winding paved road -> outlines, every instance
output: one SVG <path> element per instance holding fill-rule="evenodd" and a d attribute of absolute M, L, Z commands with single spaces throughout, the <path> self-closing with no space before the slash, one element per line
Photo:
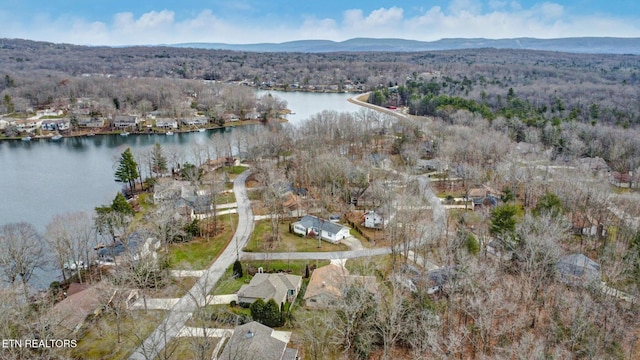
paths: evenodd
<path fill-rule="evenodd" d="M 253 230 L 254 223 L 253 216 L 245 185 L 246 180 L 252 171 L 247 170 L 234 180 L 234 191 L 238 205 L 238 225 L 232 240 L 215 262 L 208 268 L 188 293 L 179 300 L 171 309 L 168 315 L 143 343 L 129 358 L 133 360 L 154 359 L 165 347 L 167 343 L 177 336 L 191 315 L 199 306 L 203 306 L 206 302 L 206 297 L 223 275 L 226 269 L 233 264 L 239 253 L 238 249 L 242 249 L 246 244 Z"/>

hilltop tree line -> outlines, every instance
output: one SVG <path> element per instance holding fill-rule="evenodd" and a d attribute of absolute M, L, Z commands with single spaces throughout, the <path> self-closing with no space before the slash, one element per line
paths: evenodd
<path fill-rule="evenodd" d="M 5 74 L 4 81 L 0 81 L 0 94 L 6 109 L 24 107 L 24 101 L 33 106 L 42 106 L 61 97 L 80 97 L 96 84 L 106 83 L 109 103 L 116 97 L 121 104 L 157 108 L 177 108 L 177 103 L 167 107 L 166 101 L 175 101 L 174 91 L 193 93 L 194 84 L 179 90 L 165 82 L 151 83 L 125 80 L 135 78 L 215 80 L 221 82 L 242 82 L 256 86 L 269 84 L 280 89 L 292 89 L 291 85 L 338 85 L 340 90 L 349 82 L 366 91 L 398 85 L 398 95 L 389 96 L 382 91 L 374 95 L 375 103 L 403 104 L 412 106 L 413 114 L 427 114 L 450 102 L 461 102 L 446 97 L 461 98 L 474 101 L 483 114 L 488 115 L 484 105 L 496 115 L 500 112 L 509 117 L 518 117 L 529 122 L 577 120 L 587 122 L 611 123 L 628 127 L 638 123 L 640 115 L 637 105 L 640 94 L 640 57 L 632 55 L 575 54 L 525 50 L 483 49 L 410 53 L 371 52 L 306 54 L 298 53 L 260 53 L 163 47 L 130 47 L 124 48 L 90 47 L 5 39 L 0 42 L 0 74 Z M 88 77 L 82 81 L 75 81 L 67 86 L 64 82 L 81 76 Z M 142 97 L 151 103 L 138 104 Z M 45 81 L 51 77 L 57 81 Z"/>

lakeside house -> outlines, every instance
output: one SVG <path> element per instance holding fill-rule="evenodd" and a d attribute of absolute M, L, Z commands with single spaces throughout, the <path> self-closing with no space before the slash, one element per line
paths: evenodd
<path fill-rule="evenodd" d="M 16 127 L 19 132 L 26 132 L 30 133 L 40 128 L 42 121 L 43 120 L 35 119 L 22 119 L 20 120 L 15 120 L 13 123 Z"/>
<path fill-rule="evenodd" d="M 118 129 L 128 129 L 136 127 L 140 121 L 139 120 L 137 116 L 129 115 L 116 115 L 113 119 L 112 126 L 113 128 Z"/>
<path fill-rule="evenodd" d="M 87 128 L 96 129 L 103 128 L 105 125 L 105 119 L 102 117 L 82 117 L 77 120 L 78 127 L 81 128 Z"/>
<path fill-rule="evenodd" d="M 156 119 L 156 127 L 166 129 L 177 129 L 178 127 L 178 121 L 174 119 Z"/>
<path fill-rule="evenodd" d="M 108 293 L 101 282 L 93 285 L 72 283 L 66 293 L 67 297 L 55 305 L 48 314 L 48 319 L 52 324 L 60 327 L 72 334 L 76 333 L 83 327 L 87 320 L 90 320 L 100 314 L 107 299 Z"/>
<path fill-rule="evenodd" d="M 184 125 L 189 126 L 204 126 L 208 124 L 208 119 L 205 117 L 189 117 L 191 118 L 186 118 L 181 120 Z"/>
<path fill-rule="evenodd" d="M 41 126 L 42 130 L 49 131 L 62 131 L 69 130 L 70 126 L 70 121 L 67 117 L 62 119 L 53 119 L 43 120 L 41 124 Z"/>

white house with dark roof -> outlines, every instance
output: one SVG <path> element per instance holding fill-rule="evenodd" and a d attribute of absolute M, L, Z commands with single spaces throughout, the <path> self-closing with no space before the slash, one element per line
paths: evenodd
<path fill-rule="evenodd" d="M 42 121 L 41 126 L 42 130 L 49 131 L 64 131 L 69 129 L 70 127 L 70 121 L 67 117 L 63 119 L 50 119 L 44 120 Z"/>
<path fill-rule="evenodd" d="M 263 299 L 265 302 L 273 298 L 279 304 L 283 304 L 286 302 L 293 302 L 297 296 L 302 284 L 302 277 L 297 275 L 293 275 L 281 273 L 276 274 L 256 273 L 248 285 L 243 285 L 237 293 L 239 303 L 252 303 L 258 299 Z"/>
<path fill-rule="evenodd" d="M 350 236 L 350 228 L 344 226 L 330 221 L 330 220 L 323 219 L 310 215 L 306 215 L 297 222 L 293 223 L 293 232 L 300 235 L 307 236 L 316 236 L 320 235 L 321 239 L 327 241 L 334 243 L 337 243 Z"/>
<path fill-rule="evenodd" d="M 156 119 L 156 127 L 160 128 L 171 129 L 177 129 L 178 127 L 178 121 L 175 119 L 162 118 L 164 119 Z"/>

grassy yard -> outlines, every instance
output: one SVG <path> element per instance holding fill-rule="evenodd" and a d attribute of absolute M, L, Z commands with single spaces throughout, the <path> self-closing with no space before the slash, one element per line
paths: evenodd
<path fill-rule="evenodd" d="M 216 198 L 216 204 L 223 204 L 232 203 L 236 202 L 236 198 L 234 193 L 225 193 L 223 194 L 219 194 Z"/>
<path fill-rule="evenodd" d="M 146 295 L 147 299 L 152 298 L 178 298 L 183 296 L 193 287 L 197 280 L 197 277 L 183 277 L 179 278 L 171 277 L 166 280 L 166 285 L 158 288 L 159 289 L 150 289 L 146 291 Z"/>
<path fill-rule="evenodd" d="M 232 237 L 237 224 L 237 215 L 225 215 L 218 218 L 220 222 L 224 223 L 224 231 L 209 239 L 208 241 L 204 238 L 198 237 L 186 243 L 171 244 L 169 254 L 169 265 L 171 269 L 190 270 L 201 270 L 206 268 L 223 250 L 230 241 Z"/>
<path fill-rule="evenodd" d="M 318 248 L 318 240 L 305 237 L 301 237 L 296 234 L 289 233 L 289 222 L 279 224 L 279 233 L 282 239 L 277 243 L 269 243 L 268 240 L 271 234 L 271 225 L 269 220 L 256 222 L 253 234 L 247 245 L 243 250 L 250 252 L 317 252 L 344 251 L 348 250 L 348 246 L 341 244 L 334 244 L 324 241 L 320 241 L 320 248 Z"/>
<path fill-rule="evenodd" d="M 248 189 L 247 194 L 249 200 L 253 201 L 262 200 L 262 191 L 258 189 Z"/>
<path fill-rule="evenodd" d="M 236 176 L 241 174 L 248 169 L 244 166 L 236 166 L 228 167 L 224 166 L 223 169 L 227 174 L 232 175 L 236 175 Z"/>
<path fill-rule="evenodd" d="M 146 313 L 142 311 L 135 311 L 125 315 L 120 324 L 121 332 L 121 342 L 118 341 L 117 324 L 115 315 L 111 313 L 102 316 L 88 326 L 88 330 L 78 342 L 77 347 L 69 350 L 69 357 L 77 359 L 126 359 L 157 326 L 166 315 L 166 311 L 157 311 L 153 310 Z"/>
<path fill-rule="evenodd" d="M 194 327 L 221 328 L 232 328 L 237 324 L 235 323 L 242 324 L 251 321 L 251 314 L 250 309 L 238 306 L 232 307 L 228 304 L 221 305 L 208 305 L 197 310 L 189 320 L 184 325 Z"/>
<path fill-rule="evenodd" d="M 377 256 L 366 258 L 349 259 L 345 264 L 346 269 L 353 275 L 376 276 L 380 278 L 382 275 L 387 273 L 391 269 L 392 259 L 391 255 L 383 255 L 381 256 Z M 404 261 L 402 257 L 398 256 L 396 261 Z"/>
<path fill-rule="evenodd" d="M 175 338 L 168 343 L 167 347 L 168 353 L 172 359 L 193 359 L 200 358 L 211 359 L 213 356 L 213 351 L 221 339 L 216 337 L 184 337 L 182 338 Z"/>

